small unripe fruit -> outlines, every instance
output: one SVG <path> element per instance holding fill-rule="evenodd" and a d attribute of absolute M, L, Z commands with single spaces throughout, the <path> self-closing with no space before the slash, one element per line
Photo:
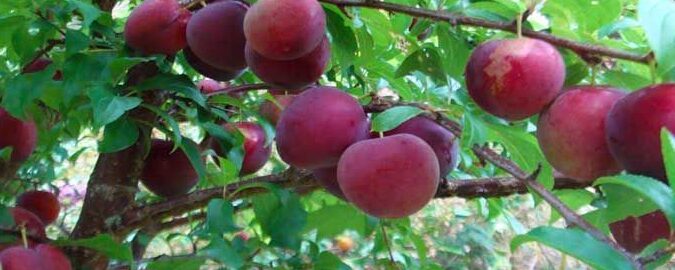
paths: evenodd
<path fill-rule="evenodd" d="M 176 0 L 146 0 L 132 11 L 125 25 L 124 32 L 125 42 L 132 48 L 139 51 L 144 54 L 159 54 L 172 55 L 183 49 L 187 45 L 186 36 L 186 27 L 191 14 L 188 10 L 183 8 Z"/>
<path fill-rule="evenodd" d="M 325 33 L 325 13 L 317 0 L 260 0 L 250 8 L 244 20 L 244 31 L 248 46 L 268 59 L 279 60 L 285 60 L 296 59 L 305 55 L 317 47 Z"/>
<path fill-rule="evenodd" d="M 38 191 L 29 191 L 24 193 L 17 198 L 17 206 L 21 207 L 33 213 L 41 219 L 44 224 L 50 224 L 55 221 L 58 217 L 60 210 L 60 205 L 58 200 L 54 194 L 50 192 L 42 191 Z"/>
<path fill-rule="evenodd" d="M 540 116 L 538 124 L 537 137 L 544 154 L 553 167 L 566 176 L 581 182 L 591 182 L 599 177 L 616 174 L 621 171 L 621 167 L 611 154 L 606 139 L 605 122 L 608 112 L 617 101 L 626 95 L 626 93 L 614 88 L 598 86 L 579 86 L 570 89 L 561 94 Z"/>
<path fill-rule="evenodd" d="M 400 134 L 381 138 L 371 139 L 358 142 L 349 147 L 342 156 L 338 164 L 337 177 L 339 185 L 348 200 L 365 212 L 373 216 L 383 218 L 401 218 L 414 214 L 425 206 L 434 196 L 439 184 L 439 167 L 437 158 L 431 147 L 419 137 L 408 134 Z"/>
<path fill-rule="evenodd" d="M 258 76 L 263 81 L 274 86 L 287 89 L 301 89 L 316 82 L 324 72 L 330 58 L 330 44 L 325 37 L 324 40 L 313 50 L 306 55 L 296 59 L 286 60 L 275 60 L 267 58 L 252 50 L 250 46 L 246 46 L 246 60 L 252 72 Z"/>
<path fill-rule="evenodd" d="M 36 58 L 33 62 L 29 63 L 22 69 L 22 73 L 32 73 L 41 71 L 45 69 L 50 65 L 52 64 L 52 60 L 48 58 L 44 57 Z M 54 80 L 58 80 L 56 81 L 62 80 L 62 73 L 60 70 L 56 70 L 52 78 Z"/>
<path fill-rule="evenodd" d="M 440 177 L 444 177 L 450 172 L 455 169 L 459 161 L 459 142 L 451 132 L 442 126 L 430 119 L 419 116 L 411 119 L 403 123 L 394 129 L 384 133 L 384 135 L 388 136 L 396 134 L 409 134 L 417 136 L 426 142 L 434 151 L 439 163 Z"/>
<path fill-rule="evenodd" d="M 340 236 L 335 238 L 335 244 L 338 249 L 343 253 L 346 253 L 350 251 L 354 248 L 355 244 L 352 238 L 345 236 Z"/>
<path fill-rule="evenodd" d="M 309 169 L 315 169 L 335 166 L 343 152 L 352 144 L 368 137 L 368 121 L 366 115 L 357 100 L 348 94 L 332 87 L 321 86 L 308 90 L 297 96 L 294 100 L 283 112 L 277 126 L 277 148 L 282 159 L 287 163 L 298 168 Z"/>
<path fill-rule="evenodd" d="M 267 100 L 262 103 L 260 107 L 259 112 L 263 118 L 264 118 L 272 124 L 276 125 L 284 109 L 293 101 L 296 96 L 294 95 L 281 95 L 279 96 L 275 96 L 275 102 Z"/>
<path fill-rule="evenodd" d="M 141 182 L 151 191 L 157 195 L 164 197 L 172 197 L 185 194 L 197 184 L 198 180 L 198 176 L 187 156 L 181 149 L 176 149 L 173 153 L 172 151 L 174 144 L 169 141 L 154 139 L 152 142 L 150 152 L 146 158 L 141 177 Z"/>
<path fill-rule="evenodd" d="M 23 121 L 12 116 L 8 112 L 1 108 L 0 109 L 0 134 L 4 134 L 0 138 L 0 149 L 7 147 L 12 147 L 11 161 L 16 162 L 21 162 L 26 160 L 33 152 L 36 146 L 37 138 L 37 129 L 35 123 L 31 121 Z"/>
<path fill-rule="evenodd" d="M 512 121 L 525 119 L 538 113 L 557 96 L 565 80 L 565 67 L 562 57 L 554 47 L 544 41 L 527 38 L 504 40 L 493 40 L 482 44 L 475 49 L 468 62 L 466 69 L 466 83 L 468 91 L 473 100 L 484 110 L 496 116 Z"/>
<path fill-rule="evenodd" d="M 618 101 L 611 109 L 606 122 L 607 139 L 611 153 L 626 170 L 632 173 L 645 175 L 665 181 L 666 176 L 661 147 L 660 134 L 662 128 L 668 129 L 671 133 L 675 133 L 675 83 L 670 83 L 650 86 L 632 93 Z"/>

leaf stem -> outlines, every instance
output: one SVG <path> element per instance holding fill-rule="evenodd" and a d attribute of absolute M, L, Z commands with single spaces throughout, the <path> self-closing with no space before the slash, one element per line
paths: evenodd
<path fill-rule="evenodd" d="M 394 259 L 391 245 L 388 238 L 385 226 L 386 225 L 382 224 L 380 225 L 381 229 L 384 243 L 387 248 L 390 262 L 394 267 L 398 268 Z"/>

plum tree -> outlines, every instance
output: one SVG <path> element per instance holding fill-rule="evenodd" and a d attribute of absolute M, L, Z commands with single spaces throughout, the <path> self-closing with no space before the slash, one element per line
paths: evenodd
<path fill-rule="evenodd" d="M 60 211 L 60 205 L 58 200 L 54 194 L 50 192 L 34 190 L 32 191 L 28 191 L 20 195 L 17 199 L 16 205 L 33 213 L 38 217 L 39 217 L 44 224 L 50 224 L 57 219 Z"/>
<path fill-rule="evenodd" d="M 216 91 L 225 87 L 219 82 L 209 78 L 206 78 L 202 80 L 197 84 L 197 88 L 204 94 L 208 94 Z"/>
<path fill-rule="evenodd" d="M 9 209 L 14 221 L 16 228 L 25 227 L 28 234 L 35 237 L 42 238 L 46 238 L 45 225 L 38 216 L 31 212 L 27 210 L 20 207 L 14 207 Z"/>
<path fill-rule="evenodd" d="M 286 60 L 275 60 L 265 57 L 251 49 L 251 46 L 246 46 L 246 60 L 252 72 L 257 75 L 260 79 L 274 86 L 286 89 L 301 89 L 313 83 L 321 77 L 325 70 L 331 55 L 330 50 L 330 44 L 325 37 L 318 46 L 314 50 L 303 56 L 296 59 Z"/>
<path fill-rule="evenodd" d="M 496 116 L 512 121 L 525 119 L 538 113 L 555 98 L 563 85 L 565 78 L 565 66 L 562 58 L 555 47 L 543 41 L 527 38 L 504 40 L 493 40 L 482 44 L 473 51 L 466 67 L 466 86 L 471 97 L 482 109 Z"/>
<path fill-rule="evenodd" d="M 47 244 L 40 244 L 33 248 L 27 248 L 20 246 L 12 247 L 0 252 L 0 264 L 4 270 L 31 270 L 35 269 L 46 270 L 68 270 L 72 269 L 69 259 L 57 248 Z"/>
<path fill-rule="evenodd" d="M 193 53 L 200 59 L 211 66 L 218 68 L 222 70 L 233 71 L 241 70 L 246 68 L 246 61 L 244 55 L 244 49 L 246 44 L 246 40 L 243 30 L 243 23 L 248 7 L 244 4 L 238 1 L 218 1 L 220 2 L 211 3 L 196 12 L 189 21 L 187 27 L 187 43 Z"/>
<path fill-rule="evenodd" d="M 240 122 L 236 123 L 228 123 L 223 125 L 224 129 L 230 132 L 234 132 L 235 129 L 243 135 L 244 139 L 243 145 L 244 155 L 240 171 L 240 175 L 247 175 L 258 171 L 266 164 L 270 157 L 271 153 L 271 147 L 267 143 L 267 137 L 263 128 L 258 124 L 250 122 Z M 214 149 L 220 156 L 225 156 L 226 153 L 223 152 L 221 148 L 216 141 Z"/>
<path fill-rule="evenodd" d="M 665 181 L 666 176 L 661 149 L 660 132 L 662 128 L 666 128 L 671 132 L 675 132 L 675 83 L 670 83 L 650 86 L 632 93 L 618 101 L 612 108 L 607 117 L 606 126 L 607 138 L 610 152 L 627 171 L 657 178 Z"/>
<path fill-rule="evenodd" d="M 621 171 L 621 167 L 610 153 L 608 145 L 606 141 L 605 120 L 610 109 L 618 100 L 626 95 L 623 91 L 614 88 L 601 86 L 577 86 L 567 90 L 559 96 L 555 100 L 540 116 L 537 128 L 537 138 L 544 154 L 553 167 L 568 177 L 585 182 L 592 181 L 600 177 L 615 174 Z"/>
<path fill-rule="evenodd" d="M 631 252 L 639 252 L 641 251 L 650 244 L 659 239 L 664 239 L 668 240 L 673 238 L 671 228 L 663 212 L 657 211 L 637 217 L 632 216 L 620 221 L 609 224 L 613 236 L 617 242 L 627 250 Z"/>
<path fill-rule="evenodd" d="M 297 96 L 294 100 L 283 112 L 277 126 L 277 148 L 282 159 L 288 164 L 305 169 L 314 169 L 335 166 L 344 150 L 352 144 L 368 137 L 368 123 L 366 115 L 357 100 L 348 94 L 332 87 L 320 86 L 308 90 Z"/>
<path fill-rule="evenodd" d="M 192 51 L 188 46 L 183 51 L 183 53 L 187 62 L 194 70 L 203 75 L 209 78 L 220 81 L 228 81 L 237 77 L 242 74 L 244 70 L 228 71 L 230 70 L 223 70 L 210 65 L 198 58 Z"/>
<path fill-rule="evenodd" d="M 333 195 L 343 200 L 347 200 L 338 183 L 337 178 L 337 166 L 332 167 L 322 168 L 312 170 L 313 175 L 321 186 L 327 191 Z"/>
<path fill-rule="evenodd" d="M 145 160 L 141 176 L 141 182 L 151 191 L 157 195 L 164 197 L 172 197 L 184 194 L 197 184 L 198 176 L 185 153 L 179 149 L 172 152 L 174 144 L 169 141 L 153 139 L 151 145 L 149 153 Z"/>
<path fill-rule="evenodd" d="M 276 125 L 283 111 L 294 99 L 297 95 L 274 95 L 275 100 L 274 102 L 269 100 L 264 101 L 260 106 L 259 111 L 260 115 L 272 124 Z"/>
<path fill-rule="evenodd" d="M 370 139 L 358 142 L 350 146 L 340 158 L 337 169 L 337 177 L 339 185 L 345 196 L 349 201 L 368 214 L 382 218 L 402 218 L 415 213 L 424 207 L 434 196 L 439 184 L 439 163 L 433 150 L 428 144 L 418 137 L 410 134 L 399 134 L 380 138 Z"/>
<path fill-rule="evenodd" d="M 260 0 L 251 7 L 244 20 L 244 31 L 247 41 L 247 46 L 268 59 L 279 60 L 287 60 L 296 59 L 307 54 L 316 48 L 324 37 L 326 24 L 324 11 L 318 1 L 314 0 Z"/>
<path fill-rule="evenodd" d="M 16 162 L 20 162 L 24 161 L 32 154 L 35 149 L 37 140 L 37 128 L 34 122 L 30 121 L 23 121 L 12 116 L 4 109 L 0 108 L 0 135 L 0 148 L 12 147 L 11 161 Z"/>
<path fill-rule="evenodd" d="M 384 133 L 384 135 L 388 136 L 396 134 L 409 134 L 417 136 L 426 142 L 434 151 L 439 163 L 439 167 L 440 177 L 444 177 L 450 172 L 455 169 L 459 162 L 459 142 L 453 134 L 448 130 L 432 120 L 425 117 L 418 116 L 403 123 L 394 129 Z"/>
<path fill-rule="evenodd" d="M 183 8 L 176 0 L 147 0 L 133 10 L 127 20 L 124 30 L 124 37 L 127 44 L 132 48 L 144 54 L 159 54 L 172 55 L 178 52 L 185 47 L 187 43 L 186 36 L 186 30 L 191 14 L 188 10 Z"/>

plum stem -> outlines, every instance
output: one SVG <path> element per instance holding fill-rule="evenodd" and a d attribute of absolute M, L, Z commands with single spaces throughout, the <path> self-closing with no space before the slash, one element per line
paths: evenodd
<path fill-rule="evenodd" d="M 522 11 L 521 14 L 520 12 L 516 21 L 516 29 L 518 38 L 522 38 L 522 31 L 523 17 L 524 13 Z"/>
<path fill-rule="evenodd" d="M 593 65 L 591 68 L 591 75 L 590 84 L 591 86 L 595 86 L 596 84 L 596 80 L 598 71 L 597 69 L 597 65 Z"/>
<path fill-rule="evenodd" d="M 382 132 L 377 132 L 379 133 L 379 137 L 382 138 L 384 137 L 384 133 Z"/>
<path fill-rule="evenodd" d="M 22 241 L 25 248 L 28 249 L 28 245 L 27 234 L 26 227 L 22 224 L 21 226 L 20 224 L 20 229 L 21 233 Z"/>
<path fill-rule="evenodd" d="M 392 265 L 396 267 L 396 263 L 394 259 L 391 245 L 387 235 L 386 229 L 384 224 L 382 224 L 380 225 L 381 229 L 383 238 L 383 241 L 388 251 L 389 259 Z"/>

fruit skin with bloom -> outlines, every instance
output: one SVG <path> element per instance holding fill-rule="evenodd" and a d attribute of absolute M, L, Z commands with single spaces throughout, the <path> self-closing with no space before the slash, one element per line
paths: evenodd
<path fill-rule="evenodd" d="M 606 124 L 607 140 L 610 151 L 619 163 L 630 173 L 644 175 L 665 181 L 666 175 L 662 152 L 660 135 L 663 127 L 675 134 L 675 83 L 653 85 L 631 93 L 617 102 L 608 113 Z"/>
<path fill-rule="evenodd" d="M 408 134 L 398 134 L 381 138 L 370 139 L 358 142 L 350 146 L 340 158 L 337 169 L 337 177 L 339 185 L 348 201 L 352 203 L 360 209 L 370 215 L 381 218 L 402 218 L 413 214 L 420 210 L 435 196 L 439 183 L 439 167 L 436 155 L 431 147 L 419 137 Z"/>
<path fill-rule="evenodd" d="M 60 204 L 57 197 L 52 192 L 34 190 L 32 191 L 28 191 L 20 195 L 17 199 L 17 206 L 21 207 L 33 213 L 41 219 L 44 224 L 51 224 L 57 219 L 60 211 Z"/>
<path fill-rule="evenodd" d="M 589 183 L 600 177 L 619 173 L 622 169 L 610 152 L 606 139 L 606 119 L 609 111 L 615 103 L 626 95 L 625 91 L 605 86 L 578 86 L 568 89 L 558 96 L 550 106 L 541 113 L 537 126 L 537 139 L 546 158 L 554 168 L 566 176 L 581 182 Z"/>
<path fill-rule="evenodd" d="M 39 244 L 33 248 L 26 248 L 20 245 L 8 248 L 0 252 L 0 263 L 2 270 L 71 270 L 72 268 L 71 264 L 67 256 L 59 249 L 53 246 L 46 244 Z"/>
<path fill-rule="evenodd" d="M 175 0 L 146 0 L 134 9 L 128 18 L 124 30 L 124 37 L 127 44 L 132 48 L 144 54 L 156 54 L 173 55 L 186 47 L 187 43 L 186 34 L 186 30 L 191 14 L 188 10 L 184 8 Z"/>
<path fill-rule="evenodd" d="M 244 20 L 244 31 L 247 41 L 247 46 L 266 58 L 274 60 L 287 60 L 296 59 L 306 55 L 311 51 L 315 49 L 324 37 L 326 24 L 325 14 L 321 5 L 317 0 L 260 0 L 251 6 Z"/>
<path fill-rule="evenodd" d="M 240 122 L 236 123 L 227 123 L 222 126 L 227 132 L 233 132 L 238 131 L 244 136 L 243 145 L 244 155 L 241 167 L 240 174 L 241 176 L 254 173 L 261 169 L 268 161 L 271 155 L 271 146 L 267 144 L 267 136 L 262 126 L 252 122 Z M 214 141 L 213 148 L 219 156 L 225 156 L 226 155 L 218 143 Z"/>
<path fill-rule="evenodd" d="M 197 57 L 188 46 L 183 50 L 183 54 L 188 64 L 196 71 L 204 76 L 215 80 L 222 81 L 228 81 L 233 79 L 237 77 L 242 74 L 245 70 L 238 70 L 232 71 L 219 69 L 206 63 Z"/>
<path fill-rule="evenodd" d="M 178 196 L 186 193 L 196 185 L 198 181 L 198 175 L 189 160 L 186 154 L 179 148 L 172 152 L 174 146 L 173 142 L 156 139 L 152 139 L 151 148 L 144 162 L 140 180 L 150 191 L 159 196 L 168 198 Z"/>
<path fill-rule="evenodd" d="M 2 108 L 0 108 L 0 134 L 6 134 L 0 137 L 0 149 L 8 147 L 12 147 L 11 160 L 13 162 L 24 162 L 32 154 L 36 147 L 37 139 L 37 128 L 34 122 L 29 120 L 25 121 L 15 118 Z"/>
<path fill-rule="evenodd" d="M 277 125 L 277 149 L 282 159 L 287 163 L 293 166 L 309 170 L 335 166 L 343 152 L 352 144 L 368 137 L 369 122 L 366 115 L 358 101 L 350 95 L 336 88 L 325 86 L 319 86 L 306 91 L 296 97 L 292 103 L 284 110 Z"/>
<path fill-rule="evenodd" d="M 466 68 L 466 86 L 471 97 L 482 109 L 491 114 L 510 121 L 523 120 L 540 112 L 555 98 L 562 88 L 565 78 L 565 66 L 561 56 L 555 47 L 543 41 L 529 38 L 516 38 L 518 39 L 492 40 L 481 44 L 473 51 Z"/>

